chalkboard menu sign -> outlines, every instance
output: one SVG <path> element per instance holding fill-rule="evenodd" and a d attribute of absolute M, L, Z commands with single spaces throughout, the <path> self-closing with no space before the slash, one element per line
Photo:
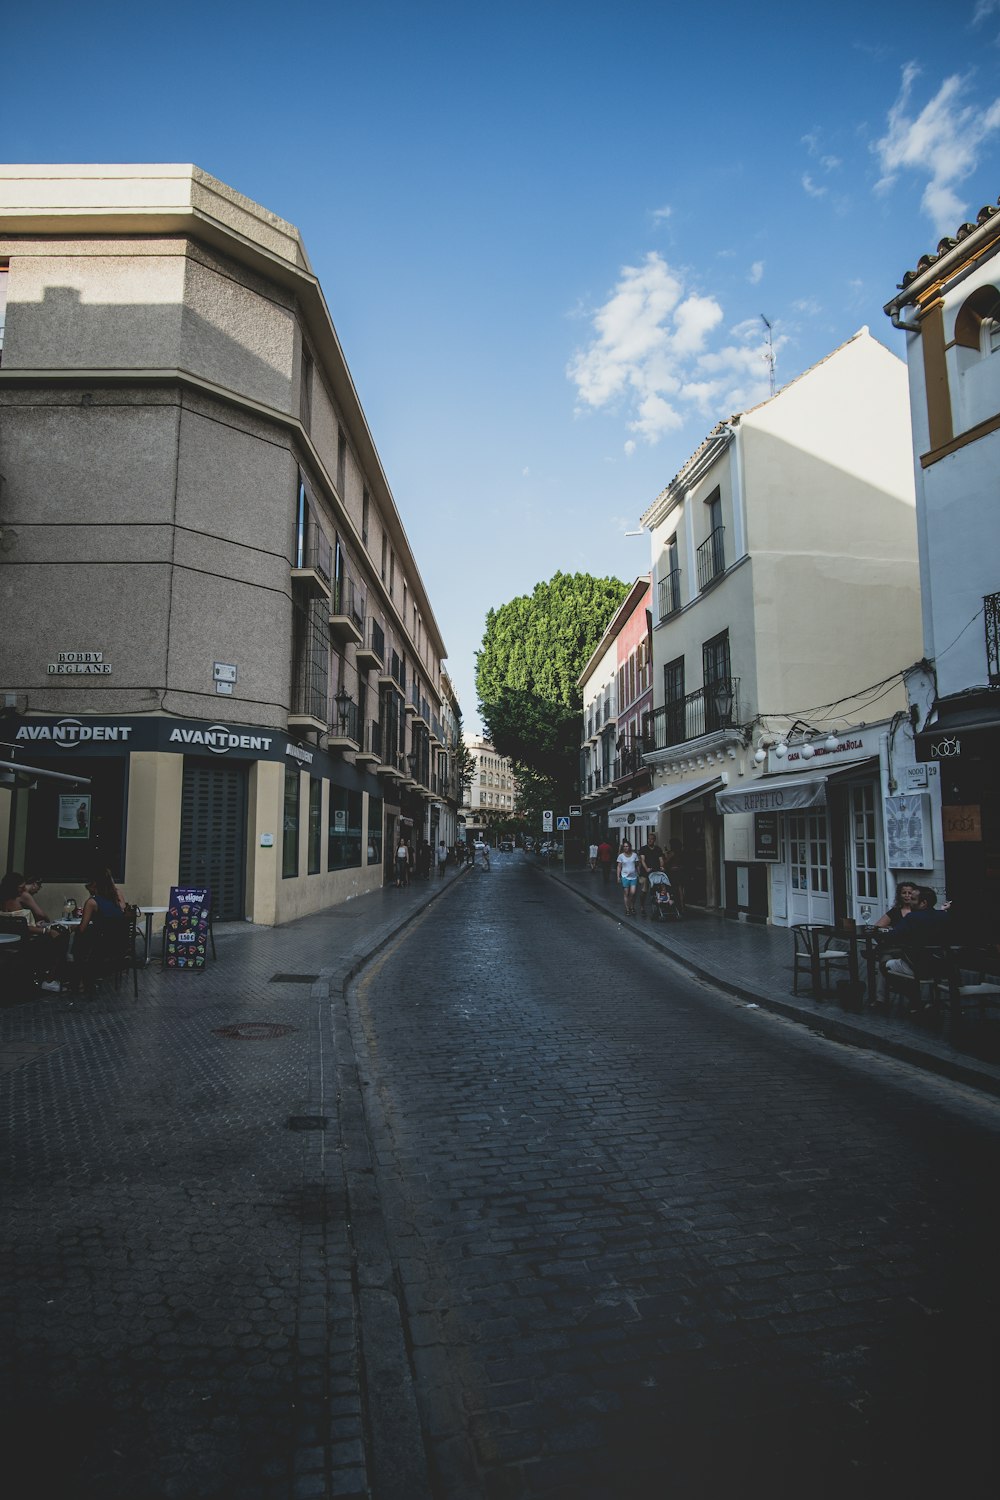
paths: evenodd
<path fill-rule="evenodd" d="M 211 894 L 209 888 L 171 887 L 164 933 L 164 963 L 166 967 L 196 970 L 204 969 L 209 938 L 209 915 Z"/>
<path fill-rule="evenodd" d="M 779 861 L 780 849 L 778 823 L 778 814 L 774 812 L 754 813 L 754 861 Z"/>

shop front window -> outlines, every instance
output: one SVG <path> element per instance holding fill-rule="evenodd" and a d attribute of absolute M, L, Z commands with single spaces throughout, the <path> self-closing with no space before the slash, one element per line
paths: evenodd
<path fill-rule="evenodd" d="M 362 793 L 346 789 L 331 783 L 328 828 L 327 869 L 332 870 L 362 867 Z"/>
<path fill-rule="evenodd" d="M 295 878 L 298 874 L 300 774 L 298 767 L 286 767 L 285 772 L 283 811 L 282 856 L 282 878 Z"/>

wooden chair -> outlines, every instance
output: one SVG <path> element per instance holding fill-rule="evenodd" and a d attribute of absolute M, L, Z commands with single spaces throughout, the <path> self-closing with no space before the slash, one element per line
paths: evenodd
<path fill-rule="evenodd" d="M 949 1008 L 953 1032 L 959 1031 L 967 1011 L 975 1010 L 977 1020 L 981 1022 L 987 1019 L 989 1010 L 1000 1011 L 1000 954 L 995 947 L 953 947 L 945 951 L 944 970 L 936 982 L 936 1000 Z"/>
<path fill-rule="evenodd" d="M 849 960 L 846 950 L 833 946 L 835 938 L 823 924 L 798 924 L 792 927 L 794 945 L 793 950 L 793 993 L 798 996 L 798 981 L 800 969 L 806 969 L 811 985 L 816 954 L 818 961 L 822 986 L 829 991 L 831 968 L 842 969 L 846 974 Z"/>
<path fill-rule="evenodd" d="M 135 905 L 126 906 L 123 919 L 120 925 L 114 920 L 110 927 L 95 922 L 92 940 L 80 963 L 81 977 L 87 991 L 92 992 L 95 985 L 103 979 L 113 979 L 116 992 L 120 990 L 123 977 L 131 970 L 134 1002 L 138 1001 L 138 973 L 141 963 L 137 950 L 140 939 L 138 929 L 140 912 Z"/>

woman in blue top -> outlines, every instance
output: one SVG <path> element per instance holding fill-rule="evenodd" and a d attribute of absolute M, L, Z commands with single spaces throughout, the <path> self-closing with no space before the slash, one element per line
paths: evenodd
<path fill-rule="evenodd" d="M 83 906 L 81 921 L 74 940 L 74 963 L 79 966 L 97 966 L 103 956 L 116 954 L 124 940 L 126 931 L 125 903 L 109 870 L 103 870 L 86 885 L 89 895 Z"/>

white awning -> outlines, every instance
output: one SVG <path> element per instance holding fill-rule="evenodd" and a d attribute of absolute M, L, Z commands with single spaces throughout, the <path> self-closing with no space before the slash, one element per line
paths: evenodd
<path fill-rule="evenodd" d="M 714 775 L 707 778 L 661 787 L 644 794 L 609 812 L 608 821 L 611 827 L 628 828 L 634 825 L 655 823 L 659 813 L 668 807 L 678 805 L 714 790 L 724 784 L 722 776 Z"/>
<path fill-rule="evenodd" d="M 719 814 L 770 811 L 783 812 L 815 807 L 826 807 L 827 782 L 841 775 L 877 764 L 877 758 L 864 757 L 856 762 L 842 763 L 824 770 L 780 776 L 763 776 L 746 785 L 734 788 L 729 786 L 716 794 L 716 806 Z"/>

